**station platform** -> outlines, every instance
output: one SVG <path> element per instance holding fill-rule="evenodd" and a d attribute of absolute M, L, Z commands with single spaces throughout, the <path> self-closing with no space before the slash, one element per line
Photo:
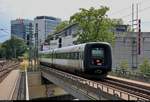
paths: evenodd
<path fill-rule="evenodd" d="M 15 90 L 16 85 L 20 75 L 20 70 L 18 69 L 16 70 L 12 70 L 9 74 L 0 84 L 0 100 L 11 100 L 13 96 L 13 94 Z"/>
<path fill-rule="evenodd" d="M 143 82 L 132 80 L 119 77 L 111 76 L 109 75 L 106 77 L 111 78 L 123 81 L 130 82 L 135 84 L 139 84 L 145 86 L 150 87 L 150 83 Z"/>

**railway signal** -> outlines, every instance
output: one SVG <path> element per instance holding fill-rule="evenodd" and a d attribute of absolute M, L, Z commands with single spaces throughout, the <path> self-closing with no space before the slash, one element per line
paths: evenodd
<path fill-rule="evenodd" d="M 141 19 L 139 19 L 138 22 L 138 53 L 140 56 L 141 52 Z"/>

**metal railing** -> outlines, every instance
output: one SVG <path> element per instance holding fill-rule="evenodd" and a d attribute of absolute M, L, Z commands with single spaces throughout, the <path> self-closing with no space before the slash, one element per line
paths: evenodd
<path fill-rule="evenodd" d="M 51 68 L 43 68 L 45 67 L 41 68 L 42 74 L 44 77 L 51 81 L 55 84 L 64 88 L 65 89 L 67 87 L 71 89 L 69 90 L 71 94 L 80 99 L 90 99 L 99 100 L 103 99 L 112 100 L 123 100 L 121 99 L 128 100 L 148 100 L 143 98 L 127 92 L 105 85 L 102 84 L 94 81 L 82 78 L 71 74 L 67 73 Z M 82 93 L 83 94 L 86 96 L 84 98 L 80 97 Z M 73 90 L 74 92 L 70 91 Z"/>
<path fill-rule="evenodd" d="M 116 69 L 112 70 L 113 71 L 109 74 L 111 75 L 121 77 L 135 80 L 140 81 L 146 82 L 150 82 L 150 76 L 147 76 L 141 73 L 138 73 L 138 72 L 123 70 Z"/>

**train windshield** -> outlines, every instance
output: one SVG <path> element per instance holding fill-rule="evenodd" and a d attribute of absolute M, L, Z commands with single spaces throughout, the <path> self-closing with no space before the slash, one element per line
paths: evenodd
<path fill-rule="evenodd" d="M 100 48 L 98 47 L 96 48 L 92 48 L 91 53 L 92 57 L 91 55 L 92 59 L 92 64 L 95 65 L 103 65 L 104 63 L 104 48 Z"/>

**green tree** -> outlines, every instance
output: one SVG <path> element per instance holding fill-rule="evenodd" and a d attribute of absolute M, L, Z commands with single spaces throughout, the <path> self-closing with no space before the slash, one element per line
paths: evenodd
<path fill-rule="evenodd" d="M 128 61 L 126 60 L 122 60 L 119 65 L 119 68 L 122 70 L 127 71 L 129 68 Z"/>
<path fill-rule="evenodd" d="M 59 24 L 58 25 L 55 30 L 55 32 L 57 32 L 63 29 L 69 25 L 69 21 L 63 21 Z"/>
<path fill-rule="evenodd" d="M 5 58 L 5 50 L 2 46 L 2 44 L 0 44 L 0 58 Z"/>
<path fill-rule="evenodd" d="M 112 22 L 116 25 L 123 25 L 124 24 L 122 19 L 121 18 L 119 19 L 112 19 Z"/>
<path fill-rule="evenodd" d="M 140 67 L 140 71 L 145 75 L 150 76 L 150 64 L 148 60 L 149 59 L 144 59 L 143 63 L 138 67 Z"/>
<path fill-rule="evenodd" d="M 94 41 L 92 42 L 102 41 L 106 42 L 113 43 L 115 38 L 113 33 L 111 32 L 111 28 L 112 29 L 114 25 L 112 21 L 112 20 L 107 17 L 106 12 L 110 9 L 107 7 L 100 6 L 102 7 L 98 9 L 96 9 L 92 7 L 88 10 L 83 8 L 80 8 L 80 12 L 75 13 L 74 15 L 70 17 L 70 23 L 78 23 L 79 25 L 79 29 L 78 36 L 79 34 L 77 41 L 79 43 L 91 42 Z"/>
<path fill-rule="evenodd" d="M 2 44 L 2 48 L 4 49 L 5 53 L 5 57 L 8 58 L 17 58 L 18 56 L 22 56 L 25 51 L 27 50 L 27 46 L 23 40 L 21 39 L 15 38 L 17 37 L 12 37 L 11 39 L 6 41 Z"/>
<path fill-rule="evenodd" d="M 65 28 L 65 27 L 69 26 L 69 21 L 62 21 L 61 23 L 57 25 L 54 31 L 54 33 L 58 32 Z M 50 40 L 53 40 L 53 33 L 50 33 L 45 41 L 45 42 L 49 43 Z"/>
<path fill-rule="evenodd" d="M 45 42 L 49 43 L 50 40 L 53 40 L 53 38 L 52 34 L 49 34 L 46 39 Z"/>

